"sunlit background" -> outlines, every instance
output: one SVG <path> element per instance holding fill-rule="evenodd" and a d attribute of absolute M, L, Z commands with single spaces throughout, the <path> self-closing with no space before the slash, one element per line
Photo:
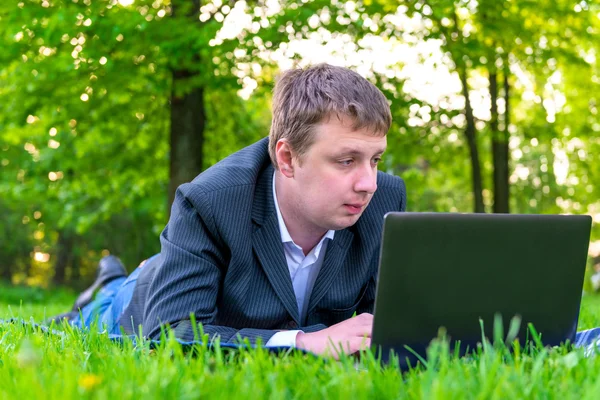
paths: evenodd
<path fill-rule="evenodd" d="M 189 0 L 118 0 L 97 2 L 89 0 L 29 0 L 0 5 L 0 173 L 0 276 L 9 281 L 34 285 L 65 284 L 79 287 L 90 280 L 100 256 L 117 253 L 130 269 L 159 250 L 158 236 L 168 219 L 169 202 L 174 189 L 223 157 L 268 134 L 271 90 L 278 71 L 325 62 L 350 68 L 374 82 L 388 97 L 394 118 L 382 169 L 403 177 L 407 183 L 410 211 L 549 213 L 589 214 L 595 220 L 587 275 L 600 268 L 600 189 L 598 95 L 600 87 L 598 64 L 600 8 L 584 1 L 533 2 L 517 0 L 508 2 L 367 0 L 363 1 L 203 1 L 198 10 Z M 181 148 L 186 139 L 199 144 L 198 150 Z"/>

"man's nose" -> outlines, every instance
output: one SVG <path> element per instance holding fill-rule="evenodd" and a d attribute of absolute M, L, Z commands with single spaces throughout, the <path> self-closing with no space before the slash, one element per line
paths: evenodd
<path fill-rule="evenodd" d="M 366 192 L 372 194 L 376 191 L 377 187 L 377 168 L 372 166 L 369 162 L 369 164 L 361 167 L 357 172 L 357 175 L 355 185 L 355 192 Z"/>

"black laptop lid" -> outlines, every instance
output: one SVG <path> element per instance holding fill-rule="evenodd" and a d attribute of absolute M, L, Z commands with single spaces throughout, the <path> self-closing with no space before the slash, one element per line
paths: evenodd
<path fill-rule="evenodd" d="M 495 314 L 502 315 L 505 333 L 513 316 L 519 315 L 522 321 L 518 338 L 523 345 L 528 336 L 527 323 L 532 323 L 537 331 L 541 333 L 543 344 L 556 345 L 575 338 L 591 227 L 591 216 L 485 214 L 407 213 L 390 213 L 385 216 L 372 338 L 373 345 L 381 350 L 385 359 L 392 348 L 402 358 L 408 355 L 404 346 L 409 346 L 423 356 L 429 341 L 438 336 L 439 328 L 444 327 L 452 341 L 461 340 L 461 348 L 468 346 L 472 349 L 482 338 L 480 319 L 483 320 L 486 336 L 492 339 Z"/>

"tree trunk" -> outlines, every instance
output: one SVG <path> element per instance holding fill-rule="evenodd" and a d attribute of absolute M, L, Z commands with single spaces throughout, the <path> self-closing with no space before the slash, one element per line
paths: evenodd
<path fill-rule="evenodd" d="M 504 115 L 504 127 L 502 131 L 498 130 L 497 118 L 496 121 L 496 128 L 493 132 L 492 141 L 492 148 L 494 171 L 494 213 L 510 213 L 509 203 L 510 197 L 509 170 L 509 133 L 508 129 L 510 121 L 509 118 L 510 114 L 509 101 L 509 84 L 508 80 L 509 72 L 506 67 L 503 75 L 504 81 L 505 112 Z M 496 100 L 497 98 L 497 87 L 496 89 Z M 496 108 L 496 119 L 498 114 Z"/>
<path fill-rule="evenodd" d="M 489 74 L 489 82 L 491 102 L 491 118 L 490 125 L 492 136 L 493 175 L 494 194 L 493 213 L 509 213 L 508 159 L 505 152 L 508 148 L 508 141 L 506 135 L 507 131 L 506 126 L 503 131 L 499 131 L 498 122 L 499 118 L 497 104 L 498 95 L 497 74 L 495 70 Z"/>
<path fill-rule="evenodd" d="M 189 87 L 199 73 L 188 69 L 174 69 L 172 73 L 173 79 L 171 95 L 170 142 L 169 206 L 169 211 L 174 198 L 177 187 L 183 183 L 190 181 L 202 171 L 203 159 L 203 146 L 206 117 L 204 103 L 204 87 Z M 172 12 L 174 17 L 179 10 L 189 17 L 198 20 L 200 0 L 193 0 L 187 3 L 180 0 L 172 2 Z"/>
<path fill-rule="evenodd" d="M 54 270 L 53 283 L 56 285 L 64 285 L 66 281 L 66 273 L 67 267 L 70 261 L 73 248 L 73 237 L 69 234 L 64 231 L 58 231 L 57 253 L 57 257 L 54 266 Z"/>
<path fill-rule="evenodd" d="M 74 287 L 80 286 L 79 284 L 81 276 L 80 275 L 80 263 L 81 259 L 75 254 L 73 254 L 71 260 L 69 280 L 70 286 L 76 286 Z"/>
<path fill-rule="evenodd" d="M 472 171 L 472 188 L 474 199 L 474 212 L 479 213 L 484 213 L 485 209 L 483 199 L 483 190 L 482 177 L 478 150 L 476 138 L 476 132 L 473 112 L 469 97 L 469 92 L 467 80 L 467 71 L 465 66 L 458 68 L 462 84 L 462 88 L 465 99 L 465 114 L 467 125 L 466 124 L 465 134 L 469 148 Z"/>
<path fill-rule="evenodd" d="M 9 283 L 11 282 L 12 278 L 12 263 L 15 261 L 11 259 L 7 259 L 9 260 L 4 260 L 2 261 L 2 265 L 0 265 L 0 279 L 1 279 Z"/>
<path fill-rule="evenodd" d="M 2 259 L 0 262 L 0 278 L 10 283 L 12 281 L 12 277 L 17 257 L 13 253 L 12 249 L 8 249 L 4 248 L 6 254 L 0 251 L 0 256 Z M 0 222 L 4 231 L 3 238 L 9 238 L 13 236 L 11 229 L 12 225 L 9 220 L 4 219 Z M 8 215 L 9 209 L 0 206 L 0 212 L 4 215 Z"/>

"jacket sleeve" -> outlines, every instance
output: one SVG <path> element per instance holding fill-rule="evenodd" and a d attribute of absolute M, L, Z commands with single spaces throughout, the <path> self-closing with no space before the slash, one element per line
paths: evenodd
<path fill-rule="evenodd" d="M 278 331 L 252 328 L 239 329 L 223 326 L 215 325 L 217 311 L 217 300 L 228 262 L 228 250 L 219 236 L 219 232 L 212 217 L 211 206 L 205 194 L 194 191 L 194 195 L 188 198 L 185 194 L 190 187 L 183 184 L 177 191 L 169 222 L 160 237 L 163 262 L 158 268 L 148 290 L 147 302 L 144 309 L 143 332 L 146 336 L 155 339 L 161 335 L 161 326 L 170 325 L 178 339 L 185 341 L 195 340 L 190 314 L 194 314 L 196 322 L 203 324 L 203 332 L 212 338 L 219 336 L 222 342 L 233 342 L 240 338 L 246 338 L 254 345 L 259 337 L 264 345 Z"/>

